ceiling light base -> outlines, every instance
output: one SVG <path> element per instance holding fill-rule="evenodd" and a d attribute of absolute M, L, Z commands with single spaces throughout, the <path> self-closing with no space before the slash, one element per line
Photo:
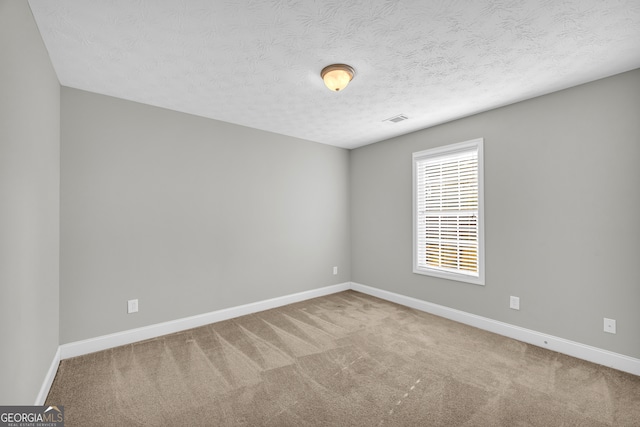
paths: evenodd
<path fill-rule="evenodd" d="M 324 68 L 321 72 L 321 76 L 326 86 L 331 90 L 336 92 L 344 89 L 348 85 L 355 75 L 355 71 L 351 66 L 344 64 L 333 64 Z"/>

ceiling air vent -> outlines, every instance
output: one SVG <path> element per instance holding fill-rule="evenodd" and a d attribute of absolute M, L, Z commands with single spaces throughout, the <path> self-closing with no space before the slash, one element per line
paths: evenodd
<path fill-rule="evenodd" d="M 396 123 L 409 119 L 408 118 L 406 115 L 402 114 L 398 115 L 397 115 L 384 120 L 382 121 L 387 121 L 391 122 Z"/>

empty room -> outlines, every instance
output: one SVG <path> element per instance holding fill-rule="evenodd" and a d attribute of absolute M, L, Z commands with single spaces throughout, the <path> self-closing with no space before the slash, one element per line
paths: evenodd
<path fill-rule="evenodd" d="M 0 0 L 0 426 L 42 421 L 52 426 L 640 426 L 640 3 L 636 0 L 425 1 L 199 0 Z"/>

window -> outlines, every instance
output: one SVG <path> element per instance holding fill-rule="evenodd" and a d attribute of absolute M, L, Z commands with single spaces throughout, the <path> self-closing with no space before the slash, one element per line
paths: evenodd
<path fill-rule="evenodd" d="M 413 153 L 414 257 L 413 268 L 414 273 L 422 274 L 483 285 L 484 281 L 483 210 L 483 138 Z"/>

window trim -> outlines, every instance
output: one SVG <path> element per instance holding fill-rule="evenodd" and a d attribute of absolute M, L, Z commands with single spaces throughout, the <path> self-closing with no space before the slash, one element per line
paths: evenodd
<path fill-rule="evenodd" d="M 483 138 L 478 138 L 468 141 L 451 144 L 417 152 L 412 153 L 412 170 L 413 174 L 412 181 L 413 188 L 412 192 L 413 210 L 412 208 L 413 220 L 413 273 L 480 285 L 485 285 L 485 268 L 484 261 L 485 257 L 484 238 L 484 173 Z M 417 205 L 417 162 L 428 157 L 435 157 L 469 149 L 476 148 L 478 159 L 478 276 L 419 267 L 417 258 L 418 254 L 417 245 L 418 220 Z"/>

